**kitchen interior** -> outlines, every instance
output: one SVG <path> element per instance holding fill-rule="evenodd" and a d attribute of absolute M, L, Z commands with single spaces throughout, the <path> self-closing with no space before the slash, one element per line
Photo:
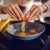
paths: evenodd
<path fill-rule="evenodd" d="M 11 19 L 9 14 L 3 14 L 2 13 L 0 14 L 0 50 L 20 50 L 21 49 L 21 50 L 24 50 L 25 49 L 25 50 L 50 50 L 50 7 L 49 7 L 49 10 L 46 13 L 43 13 L 41 16 L 35 19 L 34 21 L 30 21 L 30 22 L 27 21 L 27 22 L 24 22 L 24 21 L 17 21 L 11 18 Z M 11 4 L 12 0 L 5 0 L 4 1 L 2 0 L 0 1 L 0 4 L 1 6 L 6 5 L 6 6 Z M 41 0 L 36 0 L 33 3 L 37 5 L 41 5 L 42 3 L 41 3 Z M 26 11 L 28 11 L 28 9 L 30 9 L 31 6 L 32 4 L 31 2 L 30 5 L 27 6 L 27 10 Z M 42 2 L 48 1 L 47 0 L 43 0 Z M 35 34 L 34 34 L 33 33 L 31 34 L 31 32 L 35 32 Z M 31 29 L 33 29 L 32 31 Z M 21 33 L 20 31 L 22 31 Z M 22 8 L 22 9 L 24 9 Z M 27 31 L 25 32 L 25 31 Z M 29 8 L 28 7 L 29 7 Z M 30 29 L 30 30 L 29 30 Z M 33 31 L 34 30 L 34 31 Z"/>

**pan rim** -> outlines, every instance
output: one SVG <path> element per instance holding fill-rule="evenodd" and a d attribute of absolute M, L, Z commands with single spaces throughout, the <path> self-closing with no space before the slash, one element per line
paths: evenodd
<path fill-rule="evenodd" d="M 43 29 L 44 27 L 43 31 L 37 34 L 38 33 L 31 35 L 21 36 L 12 34 L 12 35 L 20 37 L 26 37 L 35 36 L 40 34 L 41 35 L 45 30 L 45 26 L 43 24 L 36 22 L 34 22 L 42 25 L 43 25 Z M 8 30 L 6 31 L 11 34 Z M 34 23 L 32 22 L 27 22 L 30 23 Z M 13 25 L 12 23 L 10 26 Z M 21 22 L 20 21 L 20 23 L 21 23 Z"/>

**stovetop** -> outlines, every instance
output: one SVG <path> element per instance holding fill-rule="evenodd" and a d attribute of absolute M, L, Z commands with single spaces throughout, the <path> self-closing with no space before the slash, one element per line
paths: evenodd
<path fill-rule="evenodd" d="M 7 38 L 2 34 L 0 32 L 0 50 L 50 50 L 50 33 L 49 35 L 50 31 L 49 25 L 50 27 L 50 25 L 46 24 L 43 25 L 46 27 L 46 31 L 42 34 L 44 35 L 42 35 L 36 39 L 28 41 L 24 41 L 16 39 L 13 35 L 13 38 L 11 39 Z M 43 23 L 42 22 L 42 24 L 43 24 Z"/>
<path fill-rule="evenodd" d="M 2 36 L 1 38 L 0 36 L 0 50 L 21 50 L 19 49 L 24 50 L 24 49 L 26 50 L 30 49 L 28 50 L 50 50 L 50 36 L 48 36 L 48 38 L 45 42 L 44 44 L 43 41 L 42 42 L 41 38 L 38 38 L 34 40 L 26 41 L 19 40 L 14 38 L 10 40 Z"/>

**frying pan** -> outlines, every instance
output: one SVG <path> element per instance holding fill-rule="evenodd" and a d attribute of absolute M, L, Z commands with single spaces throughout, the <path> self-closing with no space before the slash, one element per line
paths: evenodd
<path fill-rule="evenodd" d="M 37 31 L 37 33 L 33 35 L 20 36 L 16 35 L 17 33 L 18 35 L 18 30 L 19 32 L 22 28 L 21 25 L 22 27 L 22 22 L 16 22 L 12 23 L 7 29 L 7 32 L 13 35 L 18 39 L 23 40 L 30 40 L 35 39 L 41 35 L 45 30 L 44 24 L 43 26 L 42 24 L 35 22 L 27 22 L 25 26 L 25 30 L 34 29 L 38 30 Z"/>

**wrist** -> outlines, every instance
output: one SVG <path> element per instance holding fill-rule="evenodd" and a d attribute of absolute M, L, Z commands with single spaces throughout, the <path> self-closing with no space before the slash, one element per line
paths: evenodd
<path fill-rule="evenodd" d="M 3 6 L 1 10 L 3 14 L 6 14 L 7 8 L 6 6 Z"/>
<path fill-rule="evenodd" d="M 43 12 L 47 12 L 48 8 L 47 5 L 43 4 L 42 6 L 43 10 Z"/>
<path fill-rule="evenodd" d="M 4 15 L 4 10 L 3 6 L 1 10 L 2 12 Z"/>

